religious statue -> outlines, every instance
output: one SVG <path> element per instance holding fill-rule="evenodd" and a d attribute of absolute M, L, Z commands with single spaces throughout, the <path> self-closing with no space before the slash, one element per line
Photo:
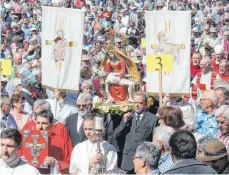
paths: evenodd
<path fill-rule="evenodd" d="M 102 61 L 101 65 L 107 73 L 107 76 L 105 80 L 105 89 L 107 96 L 107 102 L 115 101 L 117 103 L 126 101 L 133 102 L 133 95 L 135 91 L 135 86 L 140 83 L 140 78 L 139 74 L 137 70 L 136 64 L 131 61 L 124 53 L 117 48 L 116 48 L 111 44 L 110 44 L 104 49 L 106 52 L 106 58 Z"/>
<path fill-rule="evenodd" d="M 61 68 L 61 62 L 64 61 L 66 54 L 67 50 L 66 45 L 66 39 L 64 37 L 65 34 L 63 30 L 62 31 L 61 29 L 57 31 L 57 36 L 55 40 L 54 39 L 54 43 L 55 41 L 53 53 L 54 54 L 54 58 L 56 65 L 57 70 L 60 70 Z"/>

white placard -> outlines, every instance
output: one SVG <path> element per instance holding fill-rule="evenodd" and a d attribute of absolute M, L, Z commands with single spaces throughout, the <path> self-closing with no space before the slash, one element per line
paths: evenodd
<path fill-rule="evenodd" d="M 190 49 L 191 27 L 191 12 L 177 11 L 176 12 L 170 11 L 163 11 L 153 12 L 147 11 L 145 15 L 146 19 L 146 54 L 173 54 L 173 72 L 169 73 L 163 73 L 162 78 L 162 93 L 190 93 Z M 159 76 L 158 72 L 147 72 L 147 92 L 159 93 Z"/>

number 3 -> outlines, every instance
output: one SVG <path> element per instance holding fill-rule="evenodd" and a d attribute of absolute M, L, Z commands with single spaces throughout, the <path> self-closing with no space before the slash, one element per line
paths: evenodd
<path fill-rule="evenodd" d="M 155 59 L 157 64 L 160 65 L 160 69 L 155 68 L 157 69 L 155 70 L 159 70 L 162 69 L 162 65 L 161 61 L 162 61 L 161 57 L 156 57 L 156 59 Z M 159 60 L 159 61 L 158 62 L 158 60 Z"/>

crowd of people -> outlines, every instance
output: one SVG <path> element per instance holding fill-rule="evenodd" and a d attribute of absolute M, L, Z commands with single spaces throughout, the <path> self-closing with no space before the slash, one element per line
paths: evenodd
<path fill-rule="evenodd" d="M 25 174 L 147 174 L 229 174 L 229 39 L 229 2 L 221 0 L 173 0 L 169 1 L 159 0 L 78 0 L 74 1 L 68 0 L 63 1 L 55 0 L 1 0 L 1 60 L 12 59 L 12 74 L 8 76 L 1 76 L 0 140 L 1 144 L 0 165 L 0 172 L 5 175 Z M 174 11 L 191 11 L 191 51 L 190 58 L 186 58 L 190 63 L 190 94 L 177 96 L 170 94 L 165 94 L 163 98 L 163 106 L 158 107 L 157 96 L 153 97 L 154 103 L 149 106 L 149 98 L 146 92 L 146 52 L 141 43 L 141 38 L 145 38 L 145 23 L 144 14 L 146 10 L 153 11 L 169 10 Z M 80 90 L 77 94 L 63 91 L 59 89 L 48 90 L 42 86 L 42 64 L 41 60 L 42 38 L 42 6 L 49 6 L 82 9 L 85 13 L 85 21 L 80 75 L 68 75 L 80 77 Z M 23 147 L 24 133 L 29 130 L 47 131 L 49 139 L 48 154 L 43 161 L 49 168 L 36 168 L 28 163 L 25 157 Z M 96 105 L 102 103 L 108 105 L 119 104 L 124 101 L 129 101 L 133 106 L 133 110 L 125 112 L 119 121 L 109 114 L 104 116 L 94 111 Z M 96 130 L 97 118 L 103 121 L 103 130 Z"/>

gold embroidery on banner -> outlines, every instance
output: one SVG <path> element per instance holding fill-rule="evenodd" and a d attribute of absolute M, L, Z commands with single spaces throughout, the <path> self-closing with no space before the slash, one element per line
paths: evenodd
<path fill-rule="evenodd" d="M 77 45 L 77 43 L 75 42 L 67 42 L 67 46 L 70 47 L 76 47 Z"/>
<path fill-rule="evenodd" d="M 50 40 L 46 40 L 45 43 L 46 41 L 46 45 L 52 45 L 52 42 L 54 41 Z"/>

